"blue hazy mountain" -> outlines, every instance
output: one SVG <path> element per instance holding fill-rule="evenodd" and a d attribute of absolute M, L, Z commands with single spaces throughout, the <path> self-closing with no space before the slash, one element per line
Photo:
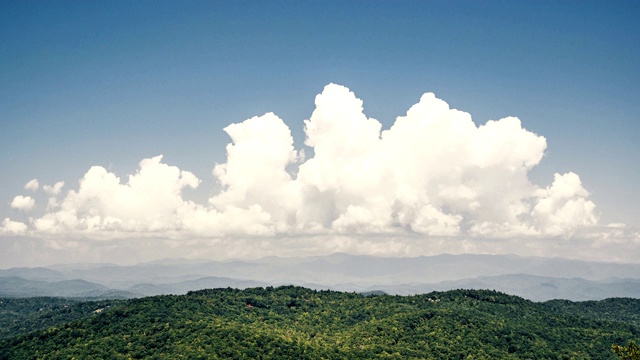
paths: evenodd
<path fill-rule="evenodd" d="M 473 289 L 492 289 L 538 301 L 553 299 L 594 300 L 612 297 L 640 297 L 640 264 L 627 264 L 573 260 L 558 258 L 524 257 L 512 255 L 443 255 L 406 258 L 363 256 L 337 253 L 332 255 L 305 257 L 267 257 L 255 260 L 212 261 L 199 259 L 165 259 L 129 266 L 110 264 L 67 264 L 41 268 L 16 268 L 0 270 L 0 279 L 13 278 L 0 283 L 0 292 L 12 296 L 88 296 L 62 294 L 97 294 L 103 292 L 118 291 L 129 296 L 144 296 L 162 294 L 182 294 L 192 290 L 221 287 L 244 288 L 271 285 L 275 286 L 292 284 L 318 289 L 331 289 L 345 291 L 370 291 L 381 290 L 391 294 L 414 294 L 462 288 Z M 57 284 L 57 289 L 69 289 L 56 292 L 56 286 L 47 284 Z M 68 284 L 61 281 L 77 281 Z"/>

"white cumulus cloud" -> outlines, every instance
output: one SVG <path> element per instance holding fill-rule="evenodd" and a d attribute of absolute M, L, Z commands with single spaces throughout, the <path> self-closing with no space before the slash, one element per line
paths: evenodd
<path fill-rule="evenodd" d="M 597 216 L 594 214 L 595 204 L 585 198 L 589 194 L 582 186 L 579 176 L 574 173 L 568 173 L 563 175 L 555 174 L 552 185 L 540 191 L 537 203 L 532 212 L 535 220 L 544 232 L 551 235 L 558 235 L 567 231 L 567 229 L 574 229 L 597 224 Z"/>
<path fill-rule="evenodd" d="M 0 234 L 18 235 L 23 234 L 28 230 L 28 226 L 21 222 L 13 221 L 6 217 L 2 222 L 0 226 Z"/>
<path fill-rule="evenodd" d="M 16 209 L 23 210 L 31 210 L 35 205 L 35 200 L 29 196 L 25 196 L 19 195 L 15 197 L 14 198 L 11 203 L 11 207 Z"/>
<path fill-rule="evenodd" d="M 58 206 L 58 210 L 51 212 L 33 221 L 34 228 L 38 231 L 46 233 L 83 233 L 88 235 L 99 232 L 155 232 L 180 228 L 179 220 L 176 216 L 177 209 L 184 203 L 180 191 L 185 187 L 197 187 L 200 181 L 192 173 L 180 170 L 176 167 L 161 163 L 162 155 L 140 161 L 140 168 L 136 174 L 130 176 L 125 184 L 114 174 L 99 166 L 92 167 L 80 181 L 79 190 L 70 190 Z"/>
<path fill-rule="evenodd" d="M 277 115 L 270 113 L 227 126 L 224 130 L 231 138 L 225 162 L 214 166 L 213 175 L 222 187 L 221 191 L 202 202 L 186 201 L 181 194 L 184 189 L 197 187 L 201 181 L 193 174 L 162 162 L 162 156 L 141 160 L 138 172 L 124 181 L 101 166 L 93 166 L 80 181 L 79 187 L 58 198 L 64 183 L 42 187 L 51 196 L 46 213 L 29 221 L 29 228 L 36 234 L 62 234 L 101 238 L 148 234 L 172 238 L 186 238 L 250 236 L 331 236 L 342 238 L 350 236 L 381 235 L 415 239 L 456 237 L 497 238 L 520 236 L 569 236 L 580 229 L 598 224 L 594 205 L 576 173 L 556 174 L 552 185 L 541 187 L 530 182 L 527 173 L 541 161 L 547 146 L 545 138 L 525 129 L 518 118 L 509 117 L 476 125 L 468 113 L 450 108 L 449 104 L 428 92 L 388 129 L 384 131 L 380 122 L 365 115 L 362 101 L 346 87 L 330 83 L 315 99 L 316 108 L 305 122 L 306 144 L 314 155 L 305 159 L 303 149 L 296 150 L 290 129 Z M 33 198 L 15 197 L 13 207 L 24 209 L 33 208 Z"/>
<path fill-rule="evenodd" d="M 288 165 L 296 162 L 299 158 L 293 146 L 293 139 L 287 125 L 272 112 L 259 117 L 255 117 L 240 123 L 230 125 L 224 129 L 229 135 L 233 142 L 227 146 L 227 163 L 215 165 L 213 174 L 225 188 L 222 192 L 209 199 L 209 203 L 218 211 L 224 213 L 228 211 L 248 211 L 252 213 L 264 212 L 258 223 L 266 222 L 274 229 L 267 232 L 286 232 L 289 227 L 293 225 L 295 209 L 300 206 L 298 186 L 286 170 Z M 249 223 L 245 225 L 249 228 L 256 223 Z"/>

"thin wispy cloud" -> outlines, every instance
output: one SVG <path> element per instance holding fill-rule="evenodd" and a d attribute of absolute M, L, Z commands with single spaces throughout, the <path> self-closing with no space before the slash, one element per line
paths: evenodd
<path fill-rule="evenodd" d="M 24 189 L 26 190 L 37 191 L 39 188 L 39 183 L 37 179 L 33 179 L 31 180 L 25 184 Z"/>

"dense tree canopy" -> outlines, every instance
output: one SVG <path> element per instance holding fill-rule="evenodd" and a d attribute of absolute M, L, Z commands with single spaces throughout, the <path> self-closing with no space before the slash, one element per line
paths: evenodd
<path fill-rule="evenodd" d="M 632 341 L 630 341 L 627 346 L 622 346 L 615 344 L 612 347 L 613 352 L 617 355 L 624 360 L 640 360 L 640 348 Z"/>
<path fill-rule="evenodd" d="M 249 359 L 259 358 L 334 359 L 390 358 L 399 359 L 424 358 L 474 359 L 517 358 L 558 359 L 583 358 L 616 359 L 611 344 L 624 344 L 640 336 L 640 326 L 614 313 L 606 314 L 604 308 L 582 317 L 576 312 L 574 303 L 537 303 L 493 291 L 461 290 L 412 296 L 364 295 L 329 291 L 316 291 L 298 287 L 288 286 L 279 288 L 227 289 L 202 290 L 179 296 L 157 296 L 118 302 L 98 314 L 82 319 L 0 341 L 1 359 L 63 358 L 159 358 L 171 359 L 178 358 Z M 637 306 L 639 302 L 629 299 L 613 299 L 611 308 L 620 311 Z"/>
<path fill-rule="evenodd" d="M 69 299 L 50 297 L 32 297 L 30 298 L 0 298 L 0 339 L 12 337 L 21 334 L 31 332 L 35 330 L 43 330 L 49 327 L 98 314 L 104 310 L 123 302 L 118 300 L 83 301 L 79 299 Z"/>

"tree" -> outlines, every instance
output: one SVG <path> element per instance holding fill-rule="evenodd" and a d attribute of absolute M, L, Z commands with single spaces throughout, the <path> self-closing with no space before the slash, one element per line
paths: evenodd
<path fill-rule="evenodd" d="M 628 346 L 621 346 L 616 344 L 612 345 L 612 351 L 622 359 L 625 360 L 640 360 L 640 349 L 633 341 L 629 341 Z"/>

